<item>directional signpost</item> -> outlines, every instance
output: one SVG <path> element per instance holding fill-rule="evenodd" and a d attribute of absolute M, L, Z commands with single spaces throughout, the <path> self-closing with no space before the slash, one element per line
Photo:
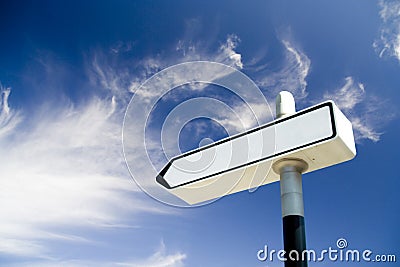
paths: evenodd
<path fill-rule="evenodd" d="M 352 159 L 356 154 L 353 132 L 351 123 L 331 100 L 295 113 L 295 104 L 292 94 L 284 91 L 279 94 L 276 100 L 277 119 L 272 122 L 214 143 L 188 152 L 174 158 L 163 168 L 156 178 L 157 182 L 163 186 L 170 192 L 190 204 L 195 204 L 251 188 L 255 185 L 254 181 L 258 181 L 262 185 L 280 180 L 284 238 L 284 248 L 288 255 L 290 251 L 297 251 L 300 256 L 305 249 L 304 213 L 302 191 L 302 174 L 337 164 Z M 307 266 L 307 261 L 292 260 L 286 254 L 287 260 L 284 266 Z"/>

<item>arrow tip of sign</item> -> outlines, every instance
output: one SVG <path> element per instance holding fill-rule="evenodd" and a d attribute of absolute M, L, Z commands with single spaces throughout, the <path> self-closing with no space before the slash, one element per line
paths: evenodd
<path fill-rule="evenodd" d="M 168 189 L 171 189 L 171 187 L 164 178 L 164 177 L 159 174 L 158 176 L 157 174 L 156 181 L 163 186 Z"/>

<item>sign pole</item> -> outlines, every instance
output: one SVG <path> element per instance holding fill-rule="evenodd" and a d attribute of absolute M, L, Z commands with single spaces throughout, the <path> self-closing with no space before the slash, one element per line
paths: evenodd
<path fill-rule="evenodd" d="M 303 256 L 303 252 L 306 248 L 303 199 L 302 186 L 302 173 L 307 170 L 308 165 L 304 160 L 293 158 L 284 158 L 274 163 L 273 168 L 276 173 L 280 175 L 281 203 L 282 208 L 283 230 L 284 247 L 286 260 L 285 263 L 285 267 L 307 267 L 307 258 Z M 295 102 L 292 94 L 286 91 L 281 91 L 276 99 L 276 115 L 277 119 L 290 115 L 295 113 Z"/>

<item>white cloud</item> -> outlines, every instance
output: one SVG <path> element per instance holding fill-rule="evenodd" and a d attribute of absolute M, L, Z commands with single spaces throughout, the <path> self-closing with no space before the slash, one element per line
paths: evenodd
<path fill-rule="evenodd" d="M 221 45 L 220 48 L 221 54 L 216 57 L 217 59 L 216 61 L 220 62 L 225 64 L 234 66 L 240 69 L 243 69 L 242 57 L 241 54 L 237 53 L 235 50 L 237 46 L 240 41 L 239 37 L 236 35 L 232 34 L 227 37 L 226 43 Z"/>
<path fill-rule="evenodd" d="M 306 79 L 309 73 L 311 62 L 307 55 L 305 54 L 291 42 L 282 39 L 282 43 L 285 48 L 285 59 L 281 68 L 276 72 L 266 71 L 264 77 L 260 78 L 257 82 L 260 86 L 266 89 L 268 93 L 275 96 L 282 90 L 290 91 L 298 100 L 304 99 L 307 95 L 307 83 Z"/>
<path fill-rule="evenodd" d="M 364 83 L 359 82 L 355 82 L 353 77 L 346 77 L 344 85 L 334 90 L 327 92 L 317 101 L 305 98 L 308 96 L 306 79 L 310 71 L 311 61 L 303 52 L 288 41 L 281 40 L 286 50 L 286 57 L 282 68 L 271 74 L 267 74 L 257 82 L 259 85 L 267 90 L 269 95 L 276 96 L 281 90 L 287 90 L 294 94 L 295 100 L 306 100 L 306 102 L 317 103 L 323 100 L 329 99 L 333 100 L 352 122 L 355 133 L 355 137 L 357 142 L 367 139 L 375 142 L 379 141 L 382 134 L 382 130 L 385 124 L 391 120 L 395 115 L 388 101 L 379 98 L 371 94 L 367 94 Z M 382 15 L 387 19 L 393 15 L 389 15 L 387 9 Z M 381 111 L 384 108 L 387 110 L 383 115 Z"/>
<path fill-rule="evenodd" d="M 160 246 L 155 253 L 146 259 L 138 261 L 132 261 L 117 263 L 117 266 L 140 267 L 184 267 L 184 260 L 186 259 L 187 255 L 183 253 L 178 252 L 171 254 L 167 254 L 166 247 L 164 243 L 165 242 L 161 242 Z"/>
<path fill-rule="evenodd" d="M 128 84 L 131 74 L 127 69 L 117 68 L 108 62 L 108 59 L 105 54 L 97 51 L 93 54 L 93 58 L 88 60 L 89 61 L 88 65 L 86 69 L 87 75 L 91 83 L 99 89 L 107 90 L 111 95 L 116 96 L 121 100 L 128 98 L 128 91 L 123 89 L 128 86 Z"/>
<path fill-rule="evenodd" d="M 155 206 L 153 201 L 146 201 L 141 192 L 132 181 L 126 169 L 121 150 L 121 138 L 122 110 L 118 108 L 115 98 L 100 99 L 95 97 L 85 103 L 78 105 L 64 102 L 59 99 L 53 104 L 48 103 L 36 107 L 36 111 L 23 118 L 12 114 L 22 114 L 8 107 L 7 99 L 9 92 L 3 93 L 1 117 L 2 123 L 6 122 L 7 134 L 0 135 L 0 146 L 3 151 L 0 155 L 0 215 L 0 253 L 45 258 L 53 253 L 48 241 L 81 243 L 96 241 L 75 232 L 85 228 L 96 229 L 124 225 L 131 226 L 136 223 L 134 215 L 142 212 L 155 213 L 164 213 L 168 211 Z"/>
<path fill-rule="evenodd" d="M 0 91 L 2 95 L 1 100 L 2 100 L 0 104 L 1 115 L 4 116 L 8 116 L 10 111 L 10 109 L 8 103 L 8 98 L 10 93 L 10 89 L 8 88 L 3 88 L 0 84 Z"/>
<path fill-rule="evenodd" d="M 365 99 L 365 91 L 363 83 L 355 83 L 353 77 L 345 77 L 345 84 L 334 92 L 332 93 L 325 93 L 323 98 L 328 99 L 332 99 L 341 110 L 346 111 L 351 111 L 354 107 Z"/>
<path fill-rule="evenodd" d="M 71 259 L 69 260 L 51 258 L 45 259 L 41 259 L 34 261 L 21 262 L 14 264 L 10 263 L 6 266 L 13 267 L 52 267 L 56 266 L 69 267 L 86 267 L 90 266 L 107 267 L 175 267 L 183 267 L 185 266 L 184 262 L 187 257 L 186 253 L 179 252 L 169 253 L 163 241 L 154 253 L 145 258 L 141 259 L 130 260 L 122 261 L 106 261 L 84 260 Z"/>
<path fill-rule="evenodd" d="M 241 54 L 235 51 L 240 41 L 239 37 L 234 34 L 228 35 L 224 43 L 217 49 L 211 50 L 200 42 L 193 42 L 193 34 L 185 33 L 184 39 L 178 41 L 176 47 L 177 54 L 159 54 L 155 56 L 145 57 L 123 65 L 126 67 L 121 67 L 120 60 L 116 60 L 112 47 L 112 55 L 106 53 L 100 50 L 94 50 L 88 61 L 86 71 L 92 85 L 108 90 L 121 101 L 129 100 L 131 95 L 129 93 L 139 93 L 145 98 L 151 98 L 157 96 L 157 90 L 136 91 L 149 77 L 170 66 L 181 63 L 192 61 L 211 61 L 225 64 L 234 68 L 239 69 L 243 69 L 243 63 L 241 59 Z M 170 84 L 178 84 L 181 82 L 187 81 L 187 77 L 196 76 L 195 70 L 191 73 L 178 73 L 169 79 Z M 197 19 L 189 21 L 188 31 L 193 31 L 193 28 L 197 28 L 199 23 Z M 194 90 L 200 90 L 208 85 L 201 83 L 191 84 L 190 88 Z M 132 47 L 131 42 L 118 42 L 118 47 Z M 213 73 L 215 80 L 230 73 Z M 211 74 L 214 69 L 200 69 L 196 71 L 203 73 L 208 72 Z"/>
<path fill-rule="evenodd" d="M 186 56 L 193 57 L 198 57 L 200 56 L 196 49 L 198 49 L 206 46 L 203 41 L 205 40 L 199 41 L 200 38 L 196 38 L 204 29 L 202 25 L 202 22 L 200 18 L 191 18 L 185 20 L 185 29 L 181 38 L 176 45 L 176 51 L 180 52 L 185 58 Z M 194 58 L 191 60 L 199 60 L 199 58 Z"/>
<path fill-rule="evenodd" d="M 179 39 L 174 49 L 181 54 L 174 58 L 174 62 L 170 65 L 178 63 L 192 61 L 212 61 L 222 63 L 238 69 L 243 69 L 244 65 L 242 59 L 242 55 L 236 50 L 240 43 L 240 38 L 234 33 L 227 35 L 226 40 L 220 44 L 216 50 L 215 43 L 221 40 L 216 40 L 217 30 L 204 27 L 200 18 L 193 18 L 185 20 L 185 29 L 180 40 Z M 202 35 L 206 33 L 206 38 Z"/>
<path fill-rule="evenodd" d="M 11 92 L 10 88 L 4 88 L 0 83 L 0 138 L 4 138 L 4 137 L 12 132 L 14 128 L 18 127 L 17 126 L 20 122 L 22 118 L 18 112 L 11 111 L 8 103 L 8 99 Z"/>
<path fill-rule="evenodd" d="M 391 56 L 397 58 L 400 62 L 400 2 L 396 0 L 380 0 L 378 3 L 380 10 L 379 14 L 382 21 L 379 38 L 374 41 L 373 46 L 379 55 L 379 57 Z"/>
<path fill-rule="evenodd" d="M 307 83 L 305 79 L 308 75 L 310 67 L 311 62 L 307 56 L 298 49 L 297 49 L 289 42 L 284 40 L 283 43 L 285 47 L 289 53 L 288 60 L 292 65 L 291 70 L 298 75 L 297 76 L 289 77 L 294 80 L 293 82 L 294 84 L 298 83 L 297 88 L 294 88 L 296 94 L 302 97 L 307 96 L 306 89 Z M 296 92 L 297 89 L 300 92 Z"/>
<path fill-rule="evenodd" d="M 191 39 L 185 39 L 186 37 L 183 39 L 178 41 L 176 48 L 176 51 L 181 52 L 181 58 L 174 58 L 174 64 L 183 62 L 194 61 L 211 61 L 221 63 L 232 67 L 238 69 L 243 69 L 244 65 L 242 61 L 242 55 L 235 50 L 239 47 L 240 39 L 236 34 L 231 34 L 227 36 L 225 41 L 220 45 L 218 49 L 210 50 L 210 47 L 205 45 L 201 42 L 196 42 Z"/>
<path fill-rule="evenodd" d="M 355 134 L 356 141 L 359 141 L 363 139 L 368 139 L 374 142 L 375 142 L 379 141 L 382 134 L 382 132 L 377 132 L 372 124 L 365 120 L 365 118 L 352 116 L 350 119 L 352 123 Z"/>
<path fill-rule="evenodd" d="M 355 82 L 354 77 L 345 77 L 345 84 L 341 87 L 329 92 L 326 92 L 323 96 L 323 100 L 333 100 L 337 105 L 346 115 L 352 123 L 355 134 L 356 141 L 360 142 L 365 139 L 375 142 L 379 141 L 383 132 L 381 132 L 383 125 L 392 119 L 394 115 L 392 112 L 391 107 L 387 102 L 373 95 L 367 93 L 364 84 Z"/>
<path fill-rule="evenodd" d="M 221 113 L 217 120 L 220 124 L 225 126 L 229 133 L 235 134 L 255 127 L 263 124 L 273 119 L 272 117 L 272 113 L 267 109 L 265 104 L 253 103 L 242 103 L 244 104 L 239 104 L 232 107 L 233 112 L 225 113 Z"/>

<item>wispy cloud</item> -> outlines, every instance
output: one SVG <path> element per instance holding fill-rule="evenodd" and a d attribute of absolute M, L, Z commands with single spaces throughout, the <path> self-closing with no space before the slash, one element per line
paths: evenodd
<path fill-rule="evenodd" d="M 241 59 L 241 54 L 235 51 L 240 42 L 239 37 L 234 34 L 230 34 L 222 44 L 216 49 L 211 51 L 205 47 L 199 42 L 197 43 L 190 39 L 188 40 L 183 39 L 178 41 L 176 48 L 176 54 L 173 53 L 154 56 L 146 56 L 140 59 L 135 60 L 130 63 L 124 63 L 125 67 L 120 66 L 121 60 L 118 60 L 115 55 L 110 55 L 98 49 L 93 52 L 89 57 L 86 71 L 92 84 L 111 91 L 113 95 L 119 96 L 120 99 L 129 99 L 128 92 L 135 93 L 140 86 L 149 78 L 156 73 L 170 66 L 181 63 L 192 61 L 211 61 L 225 64 L 234 68 L 239 69 L 243 69 L 243 63 Z M 177 73 L 173 80 L 169 79 L 171 84 L 179 83 L 179 81 L 186 81 L 187 77 L 187 73 Z M 142 91 L 140 93 L 150 98 L 156 95 L 157 91 Z M 205 87 L 200 84 L 190 87 L 195 90 Z M 215 72 L 215 79 L 222 76 Z M 213 72 L 207 69 L 198 71 L 205 72 Z M 119 46 L 125 46 L 123 42 Z M 226 76 L 226 73 L 221 74 Z"/>
<path fill-rule="evenodd" d="M 88 56 L 86 70 L 87 77 L 88 77 L 91 84 L 101 90 L 106 90 L 107 93 L 117 97 L 120 100 L 129 99 L 128 91 L 123 89 L 128 87 L 132 73 L 129 72 L 128 68 L 117 68 L 111 63 L 109 58 L 105 53 L 96 51 L 92 55 Z"/>
<path fill-rule="evenodd" d="M 179 252 L 169 252 L 166 246 L 163 241 L 162 241 L 159 247 L 155 251 L 155 252 L 147 257 L 142 259 L 138 259 L 121 261 L 107 261 L 85 260 L 69 259 L 71 260 L 44 259 L 40 260 L 23 262 L 15 264 L 10 264 L 7 266 L 14 267 L 51 267 L 55 266 L 72 267 L 85 267 L 89 266 L 108 267 L 183 267 L 186 265 L 184 263 L 187 256 L 185 253 Z"/>
<path fill-rule="evenodd" d="M 364 84 L 355 81 L 354 77 L 346 77 L 345 82 L 343 86 L 328 92 L 325 92 L 323 96 L 323 100 L 329 99 L 334 101 L 337 105 L 347 116 L 351 120 L 355 134 L 356 141 L 360 142 L 365 139 L 375 142 L 379 141 L 383 132 L 383 126 L 392 119 L 395 115 L 388 101 L 367 93 Z"/>
<path fill-rule="evenodd" d="M 323 97 L 327 99 L 331 99 L 334 100 L 337 106 L 344 111 L 348 112 L 352 110 L 356 105 L 365 100 L 365 96 L 366 94 L 364 86 L 362 83 L 356 83 L 353 77 L 345 77 L 345 84 L 331 93 L 325 93 Z"/>
<path fill-rule="evenodd" d="M 146 259 L 137 261 L 137 260 L 133 261 L 123 262 L 115 264 L 118 266 L 139 267 L 184 267 L 184 260 L 186 259 L 187 255 L 181 252 L 177 252 L 172 254 L 168 254 L 164 242 L 161 242 L 160 246 L 155 253 Z"/>
<path fill-rule="evenodd" d="M 293 43 L 286 40 L 281 40 L 285 50 L 285 59 L 281 68 L 274 72 L 268 69 L 268 65 L 265 65 L 265 69 L 257 71 L 265 72 L 265 76 L 257 80 L 259 85 L 264 89 L 266 94 L 273 99 L 282 90 L 287 90 L 293 93 L 295 99 L 306 103 L 315 104 L 321 101 L 329 99 L 333 100 L 352 122 L 355 133 L 356 142 L 361 142 L 366 139 L 376 142 L 380 140 L 385 125 L 396 116 L 393 108 L 389 101 L 366 92 L 365 85 L 361 82 L 356 82 L 354 77 L 345 77 L 343 85 L 331 90 L 325 92 L 322 97 L 315 99 L 308 97 L 309 93 L 306 80 L 310 70 L 311 62 L 307 55 L 298 48 Z M 388 10 L 384 10 L 382 15 L 386 18 L 390 17 Z M 382 115 L 382 108 L 387 111 Z"/>
<path fill-rule="evenodd" d="M 240 43 L 240 38 L 235 34 L 229 34 L 224 42 L 223 41 L 217 49 L 211 49 L 207 46 L 204 46 L 202 42 L 199 41 L 197 42 L 191 39 L 183 39 L 179 40 L 176 47 L 176 51 L 181 52 L 182 58 L 174 58 L 179 61 L 174 63 L 177 63 L 200 60 L 207 61 L 212 61 L 222 63 L 229 66 L 239 69 L 243 69 L 244 65 L 242 61 L 242 56 L 237 50 Z"/>
<path fill-rule="evenodd" d="M 12 114 L 24 114 L 9 107 L 7 100 L 10 90 L 6 93 L 2 93 L 2 112 L 0 116 L 7 133 L 0 136 L 0 145 L 2 152 L 0 156 L 0 213 L 2 218 L 0 222 L 0 253 L 38 257 L 47 257 L 53 253 L 47 242 L 51 240 L 61 242 L 92 242 L 91 237 L 75 233 L 74 229 L 101 229 L 105 225 L 110 226 L 123 224 L 136 225 L 135 214 L 144 213 L 166 213 L 165 209 L 155 206 L 153 202 L 145 200 L 141 192 L 133 183 L 126 169 L 121 150 L 121 136 L 122 110 L 117 107 L 113 97 L 102 99 L 94 97 L 81 105 L 60 101 L 56 103 L 45 102 L 37 107 L 35 112 L 24 117 Z"/>
<path fill-rule="evenodd" d="M 220 62 L 228 65 L 232 65 L 240 69 L 243 69 L 243 65 L 242 58 L 241 54 L 235 51 L 240 40 L 237 35 L 232 34 L 228 36 L 228 37 L 225 44 L 220 45 L 220 50 L 222 53 L 217 57 L 217 61 L 221 61 Z"/>
<path fill-rule="evenodd" d="M 285 49 L 284 52 L 285 57 L 281 67 L 278 71 L 272 71 L 266 68 L 267 69 L 260 73 L 264 73 L 264 77 L 258 79 L 257 83 L 270 94 L 275 96 L 280 91 L 284 90 L 289 91 L 299 100 L 304 99 L 308 95 L 307 90 L 307 83 L 306 79 L 310 70 L 311 62 L 307 55 L 300 50 L 293 42 L 286 40 L 282 40 L 282 43 Z"/>
<path fill-rule="evenodd" d="M 374 41 L 373 46 L 381 58 L 386 56 L 395 57 L 400 62 L 400 2 L 396 0 L 380 0 L 378 3 L 380 10 L 379 14 L 382 21 L 382 24 L 380 28 L 380 36 Z"/>
<path fill-rule="evenodd" d="M 229 133 L 235 134 L 252 128 L 258 125 L 260 125 L 272 120 L 272 113 L 266 108 L 265 104 L 251 103 L 245 104 L 238 104 L 232 107 L 232 112 L 221 112 L 218 120 L 220 124 L 225 126 Z"/>
<path fill-rule="evenodd" d="M 243 69 L 244 65 L 242 60 L 242 56 L 237 50 L 240 43 L 240 37 L 233 33 L 227 35 L 226 39 L 222 42 L 216 38 L 217 34 L 216 29 L 206 29 L 203 24 L 201 18 L 192 18 L 185 21 L 185 29 L 181 38 L 177 42 L 175 46 L 176 51 L 181 54 L 174 58 L 175 61 L 178 59 L 181 62 L 173 62 L 176 63 L 203 60 L 213 61 L 225 64 L 239 69 Z M 219 46 L 216 50 L 215 43 L 220 42 Z M 207 38 L 204 38 L 204 34 L 206 34 Z"/>
<path fill-rule="evenodd" d="M 10 88 L 6 88 L 1 85 L 1 82 L 0 85 L 0 138 L 4 138 L 5 136 L 9 134 L 15 129 L 22 119 L 20 114 L 17 112 L 10 110 L 9 104 L 8 103 L 8 99 L 10 95 L 11 91 Z"/>
<path fill-rule="evenodd" d="M 2 95 L 1 98 L 2 102 L 1 100 L 0 107 L 1 111 L 1 115 L 5 117 L 9 115 L 10 109 L 8 103 L 8 99 L 10 92 L 10 88 L 3 88 L 1 84 L 0 86 L 0 91 Z"/>

